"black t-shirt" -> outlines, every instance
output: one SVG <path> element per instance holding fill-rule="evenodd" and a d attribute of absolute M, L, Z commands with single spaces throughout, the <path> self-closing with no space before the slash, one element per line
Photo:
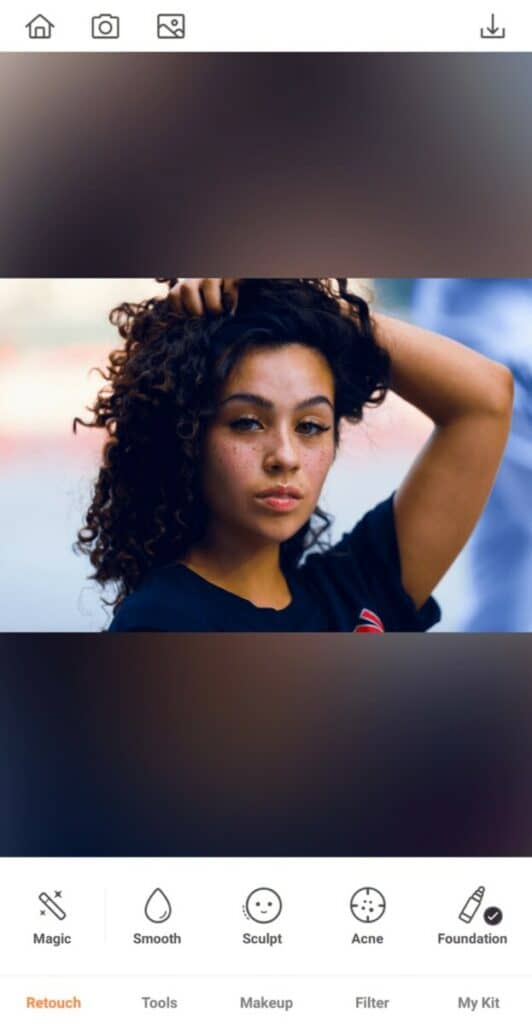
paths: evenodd
<path fill-rule="evenodd" d="M 213 632 L 353 632 L 426 631 L 441 618 L 440 608 L 432 597 L 418 610 L 402 586 L 392 495 L 369 512 L 329 550 L 308 555 L 306 561 L 286 577 L 292 597 L 291 603 L 282 610 L 262 608 L 207 581 L 184 565 L 169 565 L 151 571 L 136 591 L 124 599 L 111 624 L 110 631 Z"/>

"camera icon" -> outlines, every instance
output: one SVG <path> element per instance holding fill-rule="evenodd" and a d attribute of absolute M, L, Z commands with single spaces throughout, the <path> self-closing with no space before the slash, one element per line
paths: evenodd
<path fill-rule="evenodd" d="M 119 17 L 108 14 L 102 14 L 92 17 L 92 37 L 98 39 L 102 38 L 113 39 L 118 39 L 120 32 L 120 21 Z"/>

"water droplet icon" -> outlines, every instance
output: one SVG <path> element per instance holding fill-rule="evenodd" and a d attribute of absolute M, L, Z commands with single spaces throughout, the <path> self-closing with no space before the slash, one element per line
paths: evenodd
<path fill-rule="evenodd" d="M 163 923 L 169 919 L 172 912 L 172 908 L 170 902 L 163 891 L 159 888 L 155 888 L 149 897 L 144 908 L 145 915 L 152 923 Z"/>

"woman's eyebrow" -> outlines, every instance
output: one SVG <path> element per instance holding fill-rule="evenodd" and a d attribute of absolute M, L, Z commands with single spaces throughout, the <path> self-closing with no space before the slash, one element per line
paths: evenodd
<path fill-rule="evenodd" d="M 250 393 L 235 393 L 224 399 L 220 404 L 222 406 L 230 402 L 239 401 L 244 401 L 258 406 L 264 408 L 270 409 L 274 406 L 273 402 L 261 396 Z M 324 395 L 316 395 L 303 400 L 295 406 L 297 410 L 318 404 L 326 404 L 334 411 L 333 405 L 329 398 Z"/>
<path fill-rule="evenodd" d="M 324 395 L 318 395 L 308 398 L 297 404 L 296 408 L 299 409 L 309 406 L 317 404 L 326 404 L 334 411 L 333 405 L 329 398 Z"/>

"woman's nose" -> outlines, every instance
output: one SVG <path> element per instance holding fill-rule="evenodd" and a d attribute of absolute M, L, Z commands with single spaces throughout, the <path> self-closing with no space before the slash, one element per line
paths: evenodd
<path fill-rule="evenodd" d="M 270 470 L 278 468 L 289 469 L 294 469 L 299 467 L 299 458 L 297 440 L 287 431 L 279 431 L 271 437 L 271 443 L 265 455 L 265 467 Z"/>

